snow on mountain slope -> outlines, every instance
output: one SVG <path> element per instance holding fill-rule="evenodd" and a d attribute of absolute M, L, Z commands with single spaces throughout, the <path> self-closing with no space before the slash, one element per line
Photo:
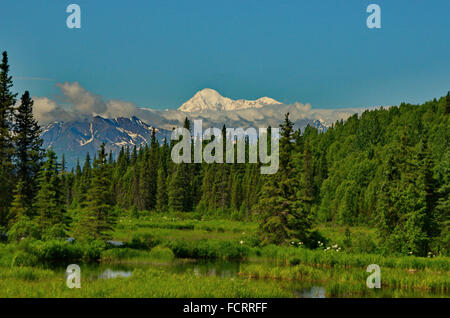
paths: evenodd
<path fill-rule="evenodd" d="M 256 100 L 247 100 L 243 99 L 235 100 L 223 96 L 214 89 L 206 88 L 198 92 L 189 100 L 179 107 L 178 110 L 185 112 L 189 112 L 220 111 L 229 111 L 246 109 L 253 108 L 261 108 L 268 105 L 281 104 L 280 102 L 268 97 L 263 97 Z"/>
<path fill-rule="evenodd" d="M 78 157 L 82 161 L 88 152 L 91 156 L 91 158 L 95 155 L 103 142 L 108 153 L 110 150 L 113 154 L 117 154 L 122 147 L 138 148 L 143 145 L 150 142 L 152 131 L 153 128 L 136 117 L 110 119 L 99 116 L 94 116 L 68 122 L 61 122 L 51 123 L 45 126 L 41 135 L 44 141 L 44 148 L 52 147 L 60 158 L 64 154 L 69 168 L 74 166 Z M 159 142 L 162 142 L 164 138 L 170 139 L 170 131 L 162 129 L 155 128 L 156 137 Z"/>

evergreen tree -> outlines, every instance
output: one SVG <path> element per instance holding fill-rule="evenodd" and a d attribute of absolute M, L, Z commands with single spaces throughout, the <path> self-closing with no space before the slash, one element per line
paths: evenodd
<path fill-rule="evenodd" d="M 87 199 L 86 206 L 83 210 L 74 230 L 75 236 L 83 240 L 102 239 L 107 239 L 111 237 L 111 233 L 115 220 L 112 209 L 111 180 L 111 173 L 107 163 L 105 148 L 103 143 L 94 162 L 92 173 L 92 181 L 87 194 Z"/>
<path fill-rule="evenodd" d="M 59 172 L 59 166 L 55 152 L 51 149 L 49 149 L 46 154 L 46 158 L 38 177 L 38 184 L 39 190 L 37 194 L 36 201 L 33 209 L 37 216 L 37 221 L 41 232 L 46 239 L 64 237 L 67 229 L 68 220 L 66 213 L 66 208 L 65 195 L 63 191 L 62 182 Z"/>
<path fill-rule="evenodd" d="M 181 163 L 177 164 L 174 164 L 172 174 L 170 178 L 168 193 L 168 203 L 170 211 L 192 211 L 193 207 L 192 190 L 191 183 L 192 177 L 193 179 L 192 173 L 191 164 L 187 163 Z M 190 122 L 186 116 L 184 123 L 184 128 L 190 130 Z"/>
<path fill-rule="evenodd" d="M 24 216 L 27 216 L 32 213 L 30 213 L 30 207 L 24 196 L 25 191 L 24 190 L 24 182 L 22 181 L 18 181 L 20 182 L 17 182 L 16 188 L 14 192 L 14 198 L 12 204 L 11 203 L 10 214 L 9 219 L 11 224 L 13 224 L 18 221 L 18 220 Z"/>
<path fill-rule="evenodd" d="M 14 153 L 11 131 L 12 131 L 12 119 L 16 95 L 11 90 L 13 85 L 12 78 L 9 74 L 9 70 L 8 57 L 6 52 L 2 52 L 2 61 L 0 65 L 0 226 L 7 226 L 8 220 L 9 208 L 12 200 L 12 196 L 14 185 L 12 157 Z"/>
<path fill-rule="evenodd" d="M 32 110 L 33 102 L 27 90 L 22 96 L 20 104 L 16 112 L 14 130 L 14 138 L 16 149 L 15 154 L 17 174 L 18 178 L 23 184 L 22 190 L 24 199 L 27 206 L 31 207 L 34 196 L 35 197 L 37 190 L 36 180 L 40 168 L 42 156 L 42 140 L 40 137 L 40 128 L 33 116 Z"/>
<path fill-rule="evenodd" d="M 144 208 L 148 210 L 153 210 L 156 206 L 157 187 L 159 154 L 159 145 L 156 139 L 156 132 L 153 128 L 151 138 L 151 145 L 150 152 L 148 149 L 145 151 L 144 158 L 143 168 L 141 172 L 142 175 L 140 180 L 142 185 L 141 188 Z"/>
<path fill-rule="evenodd" d="M 445 99 L 445 114 L 450 114 L 450 91 L 449 91 L 446 96 Z"/>
<path fill-rule="evenodd" d="M 281 130 L 280 147 L 280 169 L 276 174 L 267 176 L 261 191 L 260 198 L 256 208 L 261 217 L 260 230 L 260 235 L 264 243 L 274 243 L 279 244 L 292 239 L 298 239 L 308 244 L 311 225 L 311 219 L 308 210 L 299 195 L 298 191 L 299 185 L 296 176 L 296 172 L 292 162 L 292 153 L 293 147 L 292 143 L 294 131 L 293 124 L 289 118 L 289 114 L 286 114 L 284 122 L 280 126 Z"/>
<path fill-rule="evenodd" d="M 167 188 L 166 184 L 167 178 L 164 170 L 162 166 L 160 166 L 158 170 L 157 189 L 157 201 L 156 208 L 158 212 L 163 212 L 167 211 L 168 205 Z"/>

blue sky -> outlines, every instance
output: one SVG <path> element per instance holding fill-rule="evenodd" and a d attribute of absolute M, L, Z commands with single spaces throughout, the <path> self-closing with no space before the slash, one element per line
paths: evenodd
<path fill-rule="evenodd" d="M 316 108 L 361 107 L 377 105 L 394 105 L 404 101 L 416 103 L 444 95 L 450 87 L 450 0 L 399 0 L 391 1 L 371 0 L 273 1 L 257 0 L 188 0 L 184 1 L 152 0 L 116 1 L 48 0 L 44 1 L 2 0 L 0 4 L 0 50 L 8 50 L 16 91 L 30 90 L 33 96 L 53 97 L 59 92 L 56 83 L 77 81 L 88 90 L 107 99 L 122 99 L 141 106 L 161 109 L 178 107 L 198 90 L 207 87 L 217 89 L 224 97 L 253 99 L 266 95 L 285 103 L 308 102 Z M 66 8 L 71 2 L 80 5 L 82 12 L 82 27 L 79 31 L 66 28 Z M 366 24 L 366 7 L 371 3 L 380 4 L 382 29 L 367 29 Z"/>

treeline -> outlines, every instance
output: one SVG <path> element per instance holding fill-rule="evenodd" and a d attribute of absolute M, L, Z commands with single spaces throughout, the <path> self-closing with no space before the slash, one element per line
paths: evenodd
<path fill-rule="evenodd" d="M 63 238 L 70 236 L 85 240 L 108 239 L 116 217 L 124 213 L 136 216 L 157 212 L 194 212 L 199 217 L 225 217 L 240 220 L 257 220 L 260 224 L 260 239 L 262 244 L 269 243 L 301 242 L 314 248 L 321 235 L 310 230 L 315 223 L 332 223 L 350 226 L 365 225 L 377 227 L 384 251 L 424 256 L 431 252 L 435 254 L 448 254 L 450 243 L 449 224 L 450 202 L 450 127 L 449 123 L 450 95 L 419 105 L 401 104 L 400 106 L 368 111 L 337 122 L 324 133 L 310 126 L 301 131 L 295 129 L 287 114 L 281 127 L 279 171 L 273 175 L 261 175 L 259 163 L 225 164 L 188 163 L 174 164 L 171 159 L 171 150 L 175 142 L 159 144 L 153 134 L 149 144 L 139 149 L 122 149 L 116 158 L 106 153 L 103 145 L 92 160 L 89 155 L 71 171 L 66 171 L 64 160 L 58 161 L 53 150 L 43 151 L 38 127 L 32 116 L 32 101 L 26 91 L 19 107 L 15 107 L 15 95 L 11 92 L 12 82 L 8 74 L 7 56 L 4 52 L 1 66 L 0 87 L 1 116 L 0 139 L 1 170 L 0 181 L 0 222 L 10 241 L 29 236 L 41 239 Z M 186 119 L 183 127 L 190 129 L 190 121 Z"/>

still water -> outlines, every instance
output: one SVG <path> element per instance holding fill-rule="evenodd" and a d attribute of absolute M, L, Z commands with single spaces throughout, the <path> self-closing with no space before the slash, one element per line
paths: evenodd
<path fill-rule="evenodd" d="M 133 270 L 138 269 L 145 269 L 149 267 L 179 274 L 184 273 L 190 273 L 199 276 L 215 276 L 225 278 L 229 278 L 238 277 L 240 266 L 243 262 L 235 261 L 230 262 L 226 261 L 213 261 L 175 260 L 175 261 L 140 264 L 84 264 L 80 265 L 83 279 L 96 280 L 106 279 L 127 278 L 132 276 Z M 325 287 L 317 284 L 306 283 L 301 281 L 277 281 L 284 289 L 288 290 L 292 293 L 292 297 L 301 298 L 325 298 L 327 294 Z M 449 297 L 442 294 L 433 294 L 425 291 L 403 290 L 395 290 L 387 288 L 380 288 L 382 289 L 366 291 L 362 297 L 410 297 L 414 298 L 433 297 Z M 50 266 L 54 270 L 59 271 L 64 275 L 66 269 L 66 265 L 60 264 L 55 266 Z M 343 295 L 343 297 L 359 297 L 356 295 Z"/>

